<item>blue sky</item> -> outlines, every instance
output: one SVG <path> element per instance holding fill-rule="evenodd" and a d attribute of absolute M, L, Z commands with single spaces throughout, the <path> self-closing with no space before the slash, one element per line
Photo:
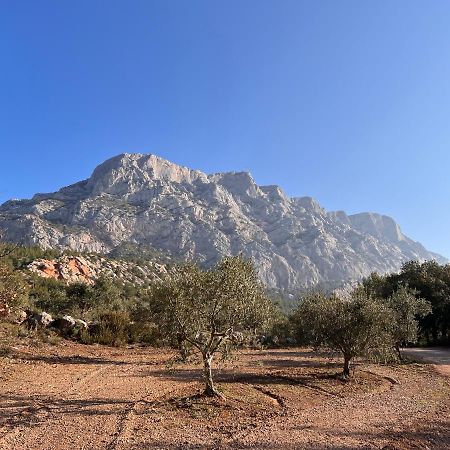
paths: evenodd
<path fill-rule="evenodd" d="M 0 2 L 0 203 L 10 198 L 26 198 L 37 192 L 48 192 L 89 176 L 95 166 L 107 158 L 122 152 L 149 152 L 206 172 L 248 169 L 259 184 L 279 184 L 291 196 L 313 195 L 327 210 L 342 209 L 348 212 L 373 211 L 394 216 L 407 234 L 434 250 L 450 257 L 450 25 L 450 2 L 402 0 L 385 1 L 219 0 L 38 1 L 4 0 Z"/>

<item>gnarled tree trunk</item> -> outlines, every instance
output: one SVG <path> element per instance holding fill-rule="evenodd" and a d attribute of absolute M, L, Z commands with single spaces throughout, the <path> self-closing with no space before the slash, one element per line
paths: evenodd
<path fill-rule="evenodd" d="M 347 356 L 349 355 L 344 355 L 344 361 L 343 374 L 344 378 L 346 378 L 350 377 L 350 363 L 351 357 Z"/>
<path fill-rule="evenodd" d="M 403 360 L 402 355 L 400 349 L 400 343 L 396 342 L 395 345 L 395 349 L 398 357 L 401 362 Z"/>
<path fill-rule="evenodd" d="M 213 357 L 213 355 L 209 353 L 203 353 L 204 373 L 205 388 L 204 395 L 212 397 L 223 397 L 216 389 L 213 382 L 211 365 Z"/>

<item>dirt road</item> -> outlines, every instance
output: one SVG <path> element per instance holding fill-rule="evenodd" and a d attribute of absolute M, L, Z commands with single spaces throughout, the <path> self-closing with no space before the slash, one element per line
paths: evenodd
<path fill-rule="evenodd" d="M 0 358 L 0 449 L 197 449 L 379 449 L 450 448 L 450 382 L 426 365 L 417 364 L 394 367 L 360 364 L 352 382 L 345 382 L 334 376 L 340 369 L 340 361 L 317 355 L 305 349 L 300 349 L 241 352 L 238 359 L 219 364 L 215 371 L 218 384 L 226 397 L 226 402 L 201 399 L 194 396 L 201 390 L 199 365 L 171 365 L 173 354 L 169 351 L 153 349 L 120 349 L 64 343 L 57 346 L 45 346 L 35 349 L 17 347 L 11 355 Z"/>
<path fill-rule="evenodd" d="M 403 353 L 413 358 L 427 362 L 433 363 L 438 371 L 445 375 L 450 376 L 450 348 L 411 348 L 407 349 L 403 349 Z"/>

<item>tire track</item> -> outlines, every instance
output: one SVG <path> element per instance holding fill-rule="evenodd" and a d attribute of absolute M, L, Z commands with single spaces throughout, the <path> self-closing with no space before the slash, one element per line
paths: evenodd
<path fill-rule="evenodd" d="M 10 427 L 10 430 L 6 429 L 0 436 L 0 449 L 4 439 L 13 439 L 24 430 L 20 423 L 29 416 L 31 424 L 36 425 L 43 424 L 58 416 L 61 403 L 70 400 L 70 396 L 74 394 L 76 390 L 86 382 L 114 365 L 112 364 L 106 364 L 80 378 L 56 401 L 55 401 L 50 398 L 47 401 L 43 400 L 35 400 L 33 405 L 23 407 L 23 409 L 13 416 L 12 424 L 6 424 L 4 428 Z M 42 416 L 41 412 L 45 413 Z M 38 419 L 35 421 L 32 419 Z"/>
<path fill-rule="evenodd" d="M 109 364 L 107 365 L 103 365 L 101 366 L 97 369 L 82 377 L 75 382 L 72 386 L 66 393 L 65 397 L 63 397 L 63 399 L 67 399 L 67 397 L 71 395 L 81 386 L 87 381 L 93 378 L 112 366 L 113 368 L 115 364 Z"/>
<path fill-rule="evenodd" d="M 117 428 L 114 438 L 106 447 L 107 450 L 116 450 L 121 444 L 125 444 L 129 435 L 130 430 L 133 419 L 140 404 L 151 408 L 162 405 L 170 400 L 175 393 L 180 391 L 180 387 L 176 389 L 172 389 L 166 392 L 152 401 L 146 400 L 150 397 L 154 395 L 154 393 L 145 396 L 133 402 L 130 402 L 119 417 Z"/>

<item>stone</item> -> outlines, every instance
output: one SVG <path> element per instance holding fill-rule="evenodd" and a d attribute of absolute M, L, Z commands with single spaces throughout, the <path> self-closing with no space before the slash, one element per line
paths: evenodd
<path fill-rule="evenodd" d="M 37 313 L 30 311 L 26 311 L 27 316 L 25 320 L 20 323 L 24 324 L 27 328 L 36 330 L 38 327 L 44 328 L 48 327 L 53 321 L 53 319 L 51 315 L 45 312 Z"/>

